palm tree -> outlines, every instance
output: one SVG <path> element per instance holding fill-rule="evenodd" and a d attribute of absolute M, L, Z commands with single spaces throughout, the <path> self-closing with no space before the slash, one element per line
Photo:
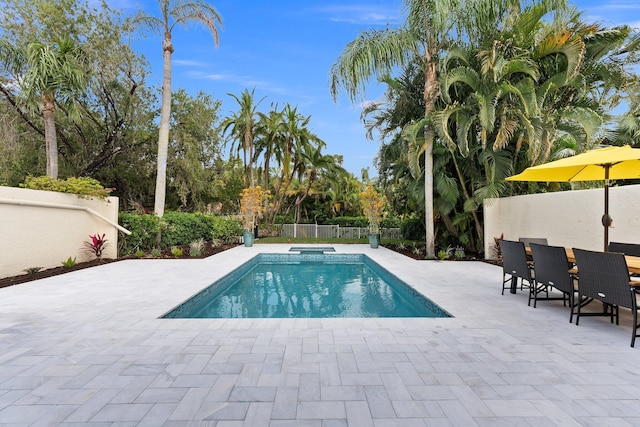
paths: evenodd
<path fill-rule="evenodd" d="M 39 110 L 43 116 L 46 151 L 46 172 L 49 177 L 56 179 L 58 175 L 58 150 L 56 134 L 55 116 L 56 104 L 64 105 L 71 117 L 77 119 L 79 110 L 76 104 L 77 97 L 86 86 L 87 80 L 83 65 L 84 56 L 81 48 L 68 38 L 60 38 L 52 45 L 35 42 L 29 43 L 24 49 L 14 46 L 6 40 L 0 39 L 0 60 L 17 84 L 19 89 L 19 99 L 27 108 Z"/>
<path fill-rule="evenodd" d="M 397 66 L 404 67 L 416 58 L 424 72 L 424 85 L 422 94 L 424 102 L 424 117 L 428 119 L 434 109 L 439 95 L 437 66 L 439 53 L 446 44 L 453 25 L 458 6 L 458 0 L 403 0 L 409 12 L 405 24 L 402 28 L 363 32 L 353 42 L 349 43 L 331 69 L 331 91 L 335 99 L 342 85 L 354 103 L 358 94 L 364 94 L 366 85 L 373 76 L 379 79 L 392 73 Z M 414 176 L 418 175 L 419 166 L 418 158 L 424 152 L 424 175 L 426 246 L 428 255 L 435 256 L 435 244 L 433 198 L 433 144 L 435 133 L 428 122 L 420 126 L 424 136 L 423 141 L 413 137 L 411 142 Z M 407 136 L 416 136 L 418 132 L 409 132 Z"/>
<path fill-rule="evenodd" d="M 202 24 L 208 28 L 214 37 L 215 45 L 218 46 L 218 30 L 215 25 L 222 25 L 221 16 L 209 3 L 203 0 L 186 1 L 182 0 L 158 0 L 162 17 L 140 14 L 135 18 L 135 22 L 162 33 L 163 37 L 162 47 L 163 51 L 163 75 L 162 98 L 158 143 L 157 173 L 155 194 L 154 213 L 159 217 L 163 217 L 166 193 L 166 175 L 169 134 L 169 124 L 171 113 L 171 56 L 174 51 L 172 40 L 172 31 L 178 25 L 186 25 L 191 22 Z"/>
<path fill-rule="evenodd" d="M 245 176 L 250 186 L 254 186 L 253 162 L 254 160 L 254 141 L 256 130 L 256 124 L 257 108 L 264 98 L 263 98 L 255 104 L 254 99 L 255 88 L 250 92 L 246 88 L 239 97 L 229 93 L 228 95 L 234 98 L 240 107 L 238 112 L 232 114 L 232 116 L 223 121 L 222 126 L 224 134 L 230 128 L 231 137 L 238 142 L 237 150 L 243 149 L 244 159 Z M 235 145 L 233 143 L 230 151 L 234 151 Z"/>
<path fill-rule="evenodd" d="M 267 114 L 258 112 L 259 119 L 256 128 L 256 136 L 254 156 L 256 161 L 262 154 L 264 160 L 263 169 L 264 176 L 263 180 L 264 188 L 269 189 L 270 183 L 270 175 L 271 161 L 275 153 L 282 144 L 284 137 L 283 133 L 284 131 L 283 110 L 278 110 L 277 105 Z"/>

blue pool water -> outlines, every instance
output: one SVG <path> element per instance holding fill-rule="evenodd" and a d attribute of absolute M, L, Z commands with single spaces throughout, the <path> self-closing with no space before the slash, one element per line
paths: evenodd
<path fill-rule="evenodd" d="M 260 254 L 169 312 L 163 318 L 319 318 L 342 317 L 358 318 L 365 317 L 451 317 L 446 312 L 365 255 L 359 254 L 320 254 L 302 253 L 298 254 Z"/>

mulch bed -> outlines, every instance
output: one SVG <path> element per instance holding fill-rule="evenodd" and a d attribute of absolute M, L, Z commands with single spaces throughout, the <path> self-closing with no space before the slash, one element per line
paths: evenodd
<path fill-rule="evenodd" d="M 0 279 L 0 288 L 19 284 L 35 280 L 49 277 L 113 262 L 129 259 L 197 259 L 204 258 L 237 246 L 237 244 L 228 244 L 216 247 L 213 247 L 210 242 L 207 242 L 204 248 L 201 256 L 195 257 L 189 256 L 189 249 L 187 245 L 180 248 L 183 250 L 183 255 L 179 257 L 174 256 L 169 249 L 163 250 L 160 257 L 153 257 L 149 255 L 138 257 L 132 255 L 123 257 L 116 259 L 109 259 L 95 260 L 79 263 L 72 267 L 67 268 L 61 266 L 39 271 L 35 273 L 3 278 Z M 424 248 L 419 252 L 412 248 L 385 244 L 384 247 L 402 254 L 416 260 L 426 260 Z M 474 255 L 468 255 L 461 259 L 450 258 L 451 260 L 462 261 L 476 261 L 478 260 L 487 261 Z"/>
<path fill-rule="evenodd" d="M 61 266 L 40 271 L 33 273 L 29 273 L 21 275 L 3 278 L 0 279 L 0 288 L 6 287 L 44 278 L 50 277 L 96 266 L 128 259 L 195 259 L 204 258 L 237 246 L 236 244 L 228 244 L 216 247 L 207 242 L 201 255 L 196 257 L 189 256 L 188 246 L 181 247 L 183 254 L 181 257 L 175 257 L 168 249 L 163 251 L 160 257 L 153 257 L 149 255 L 138 257 L 132 255 L 123 257 L 116 259 L 108 259 L 94 260 L 78 263 L 72 267 L 65 267 Z"/>

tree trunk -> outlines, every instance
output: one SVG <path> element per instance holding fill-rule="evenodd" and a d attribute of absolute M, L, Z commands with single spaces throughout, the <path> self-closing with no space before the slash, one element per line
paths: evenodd
<path fill-rule="evenodd" d="M 425 143 L 426 145 L 424 153 L 425 157 L 424 163 L 425 173 L 425 216 L 426 244 L 426 252 L 427 256 L 435 256 L 435 239 L 434 220 L 433 197 L 433 152 L 434 134 L 432 129 L 425 129 Z M 436 64 L 432 59 L 432 55 L 428 54 L 426 59 L 425 84 L 423 96 L 425 101 L 425 117 L 428 117 L 435 107 L 435 101 L 438 93 Z"/>
<path fill-rule="evenodd" d="M 173 51 L 171 40 L 171 34 L 166 31 L 163 46 L 163 54 L 164 58 L 163 67 L 163 76 L 162 99 L 160 122 L 158 143 L 157 174 L 155 193 L 154 215 L 162 217 L 164 213 L 166 193 L 166 176 L 169 136 L 169 123 L 171 111 L 171 55 Z"/>
<path fill-rule="evenodd" d="M 55 104 L 54 98 L 50 95 L 42 95 L 43 107 L 43 116 L 45 132 L 46 156 L 46 175 L 53 179 L 57 179 L 58 175 L 58 149 L 57 144 L 55 122 L 54 118 Z"/>

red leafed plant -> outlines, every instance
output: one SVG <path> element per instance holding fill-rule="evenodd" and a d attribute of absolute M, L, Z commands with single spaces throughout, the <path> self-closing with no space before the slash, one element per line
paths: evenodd
<path fill-rule="evenodd" d="M 86 241 L 84 242 L 86 250 L 93 253 L 96 257 L 96 258 L 100 259 L 102 255 L 103 250 L 105 249 L 108 244 L 108 240 L 104 237 L 107 235 L 103 233 L 102 235 L 98 234 L 92 235 L 89 236 L 92 241 Z"/>

